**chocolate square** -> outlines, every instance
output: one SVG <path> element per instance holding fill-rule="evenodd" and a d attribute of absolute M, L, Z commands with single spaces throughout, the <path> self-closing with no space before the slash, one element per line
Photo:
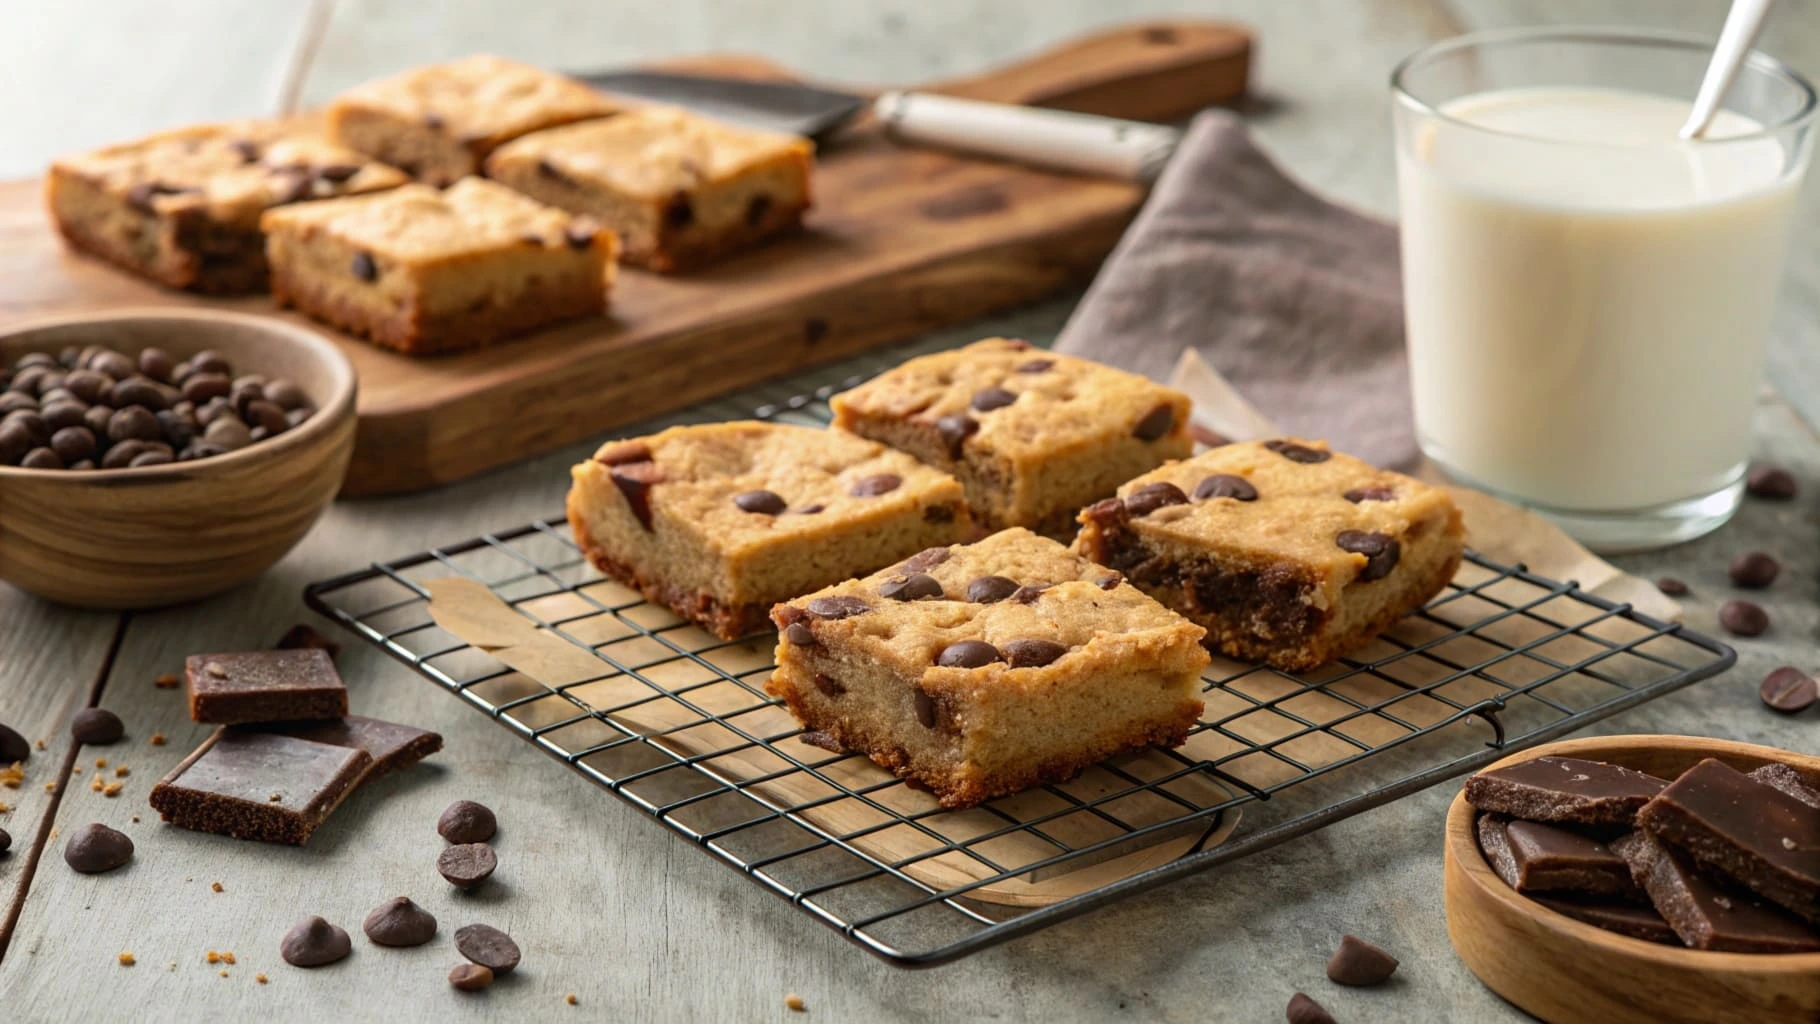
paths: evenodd
<path fill-rule="evenodd" d="M 1689 769 L 1640 810 L 1637 819 L 1640 828 L 1725 877 L 1812 922 L 1820 922 L 1820 811 L 1787 792 L 1749 777 L 1710 757 Z"/>
<path fill-rule="evenodd" d="M 1509 819 L 1497 814 L 1484 814 L 1477 823 L 1480 846 L 1495 873 L 1511 887 L 1525 894 L 1547 893 L 1623 899 L 1637 903 L 1646 902 L 1646 897 L 1633 880 L 1628 863 L 1596 838 L 1553 825 Z"/>
<path fill-rule="evenodd" d="M 149 801 L 166 822 L 194 830 L 252 840 L 301 845 L 353 789 L 373 764 L 368 752 L 278 734 L 219 729 L 154 787 Z"/>
<path fill-rule="evenodd" d="M 191 718 L 198 722 L 228 724 L 341 718 L 348 713 L 348 692 L 327 651 L 319 649 L 291 649 L 189 656 L 185 666 Z"/>

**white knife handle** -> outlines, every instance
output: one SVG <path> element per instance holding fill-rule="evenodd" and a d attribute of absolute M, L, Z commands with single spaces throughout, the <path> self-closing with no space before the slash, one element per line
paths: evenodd
<path fill-rule="evenodd" d="M 909 142 L 956 149 L 1054 169 L 1145 182 L 1153 181 L 1180 141 L 1180 132 L 1167 126 L 1057 110 L 1010 105 L 915 92 L 888 92 L 876 99 L 874 112 L 892 136 Z"/>

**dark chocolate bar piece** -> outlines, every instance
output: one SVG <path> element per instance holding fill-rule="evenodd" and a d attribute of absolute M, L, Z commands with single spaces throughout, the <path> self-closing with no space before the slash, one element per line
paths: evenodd
<path fill-rule="evenodd" d="M 1696 872 L 1690 859 L 1658 842 L 1652 835 L 1640 829 L 1617 840 L 1611 846 L 1630 863 L 1634 875 L 1649 895 L 1654 907 L 1687 946 L 1699 949 L 1753 953 L 1790 953 L 1820 950 L 1820 935 L 1799 919 L 1747 893 L 1728 889 Z"/>
<path fill-rule="evenodd" d="M 1525 894 L 1571 894 L 1589 897 L 1614 897 L 1642 904 L 1648 899 L 1633 880 L 1628 863 L 1599 840 L 1555 825 L 1509 819 L 1501 814 L 1483 814 L 1476 823 L 1480 846 L 1493 870 L 1508 885 Z"/>
<path fill-rule="evenodd" d="M 1820 808 L 1820 792 L 1810 786 L 1800 773 L 1786 764 L 1770 763 L 1746 773 L 1748 777 L 1777 789 L 1811 807 Z"/>
<path fill-rule="evenodd" d="M 373 763 L 366 777 L 374 778 L 408 767 L 440 750 L 444 742 L 440 734 L 411 726 L 349 714 L 346 718 L 321 721 L 283 722 L 237 727 L 247 731 L 276 733 L 340 747 L 363 750 L 371 756 Z"/>
<path fill-rule="evenodd" d="M 227 724 L 342 718 L 348 711 L 347 689 L 327 652 L 320 649 L 290 649 L 190 656 L 185 662 L 190 714 L 194 721 Z"/>
<path fill-rule="evenodd" d="M 278 734 L 219 729 L 153 788 L 149 801 L 166 822 L 194 830 L 252 840 L 301 845 L 354 788 L 373 763 L 368 752 Z"/>
<path fill-rule="evenodd" d="M 1467 801 L 1480 811 L 1493 811 L 1524 820 L 1630 826 L 1638 810 L 1668 784 L 1664 780 L 1624 767 L 1584 759 L 1544 756 L 1499 769 L 1480 773 L 1468 779 L 1464 790 Z"/>
<path fill-rule="evenodd" d="M 1586 902 L 1545 896 L 1536 898 L 1536 902 L 1565 915 L 1603 929 L 1645 941 L 1676 946 L 1682 946 L 1681 939 L 1657 911 L 1651 907 L 1624 903 Z"/>
<path fill-rule="evenodd" d="M 1706 759 L 1683 773 L 1638 813 L 1638 827 L 1742 886 L 1812 922 L 1820 922 L 1820 810 L 1773 786 L 1759 782 L 1716 760 Z"/>

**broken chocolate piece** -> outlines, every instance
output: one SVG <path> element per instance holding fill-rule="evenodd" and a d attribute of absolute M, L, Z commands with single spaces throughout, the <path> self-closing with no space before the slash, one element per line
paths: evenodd
<path fill-rule="evenodd" d="M 1748 777 L 1777 789 L 1812 807 L 1820 808 L 1820 791 L 1813 788 L 1799 772 L 1787 765 L 1778 763 L 1770 763 L 1746 773 Z"/>
<path fill-rule="evenodd" d="M 373 765 L 368 752 L 272 733 L 219 729 L 154 787 L 149 800 L 165 821 L 189 829 L 247 839 L 301 846 Z"/>
<path fill-rule="evenodd" d="M 1380 984 L 1392 977 L 1400 962 L 1381 948 L 1347 933 L 1326 965 L 1326 973 L 1330 980 L 1338 984 L 1350 986 L 1371 986 Z"/>
<path fill-rule="evenodd" d="M 440 734 L 411 726 L 349 714 L 345 718 L 320 721 L 270 723 L 239 727 L 235 730 L 276 733 L 325 744 L 364 751 L 372 758 L 373 764 L 365 779 L 382 776 L 417 763 L 442 748 L 443 740 Z"/>
<path fill-rule="evenodd" d="M 1559 826 L 1514 819 L 1505 825 L 1507 846 L 1515 879 L 1513 887 L 1523 893 L 1570 893 L 1593 897 L 1616 897 L 1639 903 L 1646 901 L 1644 895 L 1633 879 L 1628 863 L 1610 850 L 1606 843 Z"/>
<path fill-rule="evenodd" d="M 1620 903 L 1586 902 L 1550 897 L 1537 897 L 1535 901 L 1564 915 L 1609 931 L 1650 942 L 1678 946 L 1682 945 L 1680 938 L 1657 911 L 1651 907 Z"/>
<path fill-rule="evenodd" d="M 1468 779 L 1464 789 L 1467 801 L 1478 810 L 1498 812 L 1526 820 L 1601 825 L 1632 825 L 1638 810 L 1667 785 L 1665 781 L 1638 771 L 1611 764 L 1575 758 L 1544 756 L 1499 769 L 1482 772 Z"/>
<path fill-rule="evenodd" d="M 189 656 L 185 669 L 191 719 L 217 724 L 334 719 L 348 714 L 347 691 L 326 649 L 308 648 Z"/>
<path fill-rule="evenodd" d="M 1635 877 L 1647 892 L 1655 908 L 1687 946 L 1698 949 L 1758 953 L 1787 953 L 1820 950 L 1820 936 L 1797 918 L 1743 892 L 1728 890 L 1695 872 L 1689 859 L 1665 846 L 1648 833 L 1640 829 L 1613 842 L 1613 849 L 1630 864 Z"/>

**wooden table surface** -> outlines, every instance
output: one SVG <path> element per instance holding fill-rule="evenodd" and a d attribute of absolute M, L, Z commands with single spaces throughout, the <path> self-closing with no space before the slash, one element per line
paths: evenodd
<path fill-rule="evenodd" d="M 151 785 L 206 734 L 186 718 L 181 692 L 152 685 L 189 653 L 263 646 L 303 619 L 302 586 L 360 565 L 554 513 L 582 445 L 431 494 L 337 505 L 300 548 L 253 586 L 195 606 L 123 617 L 53 608 L 0 584 L 0 719 L 49 746 L 32 757 L 24 787 L 0 792 L 14 851 L 0 860 L 0 1020 L 390 1020 L 515 1019 L 786 1020 L 785 993 L 800 993 L 812 1019 L 1278 1020 L 1292 991 L 1309 991 L 1342 1020 L 1497 1021 L 1524 1019 L 1461 968 L 1446 939 L 1439 898 L 1445 785 L 1257 856 L 931 972 L 902 972 L 874 960 L 371 649 L 351 642 L 342 660 L 357 711 L 441 730 L 448 748 L 425 766 L 359 791 L 303 850 L 245 844 L 161 826 L 144 801 Z M 1423 44 L 1474 28 L 1542 22 L 1629 23 L 1715 31 L 1724 3 L 1354 0 L 1102 4 L 1093 0 L 930 0 L 856 5 L 848 0 L 671 0 L 655 5 L 546 0 L 430 4 L 385 0 L 169 0 L 18 4 L 0 38 L 0 111 L 8 126 L 0 176 L 32 175 L 52 155 L 188 121 L 274 112 L 401 66 L 483 50 L 574 69 L 697 50 L 751 50 L 834 79 L 891 82 L 962 72 L 1118 18 L 1167 13 L 1228 16 L 1254 26 L 1261 42 L 1251 118 L 1281 162 L 1319 190 L 1385 213 L 1394 198 L 1384 78 L 1396 59 Z M 1768 396 L 1758 416 L 1759 455 L 1793 467 L 1807 491 L 1795 504 L 1752 503 L 1720 534 L 1672 551 L 1621 560 L 1632 572 L 1681 575 L 1695 587 L 1687 621 L 1710 632 L 1732 554 L 1762 547 L 1784 560 L 1783 579 L 1763 598 L 1776 623 L 1766 638 L 1742 643 L 1739 668 L 1604 723 L 1603 731 L 1684 731 L 1814 751 L 1814 716 L 1774 717 L 1756 701 L 1756 682 L 1776 663 L 1814 669 L 1820 444 L 1810 426 L 1820 408 L 1820 250 L 1799 230 L 1772 360 L 1787 401 Z M 471 898 L 455 893 L 434 873 L 439 809 L 464 796 L 492 805 L 501 818 L 499 875 Z M 453 928 L 484 920 L 514 933 L 526 953 L 522 969 L 479 999 L 449 989 Z M 1340 990 L 1323 979 L 1322 962 L 1344 930 L 1378 941 L 1404 961 L 1395 983 L 1377 991 Z M 355 955 L 333 967 L 308 973 L 280 962 L 277 939 L 295 918 L 317 912 L 355 932 Z M 70 872 L 52 835 L 96 820 L 126 831 L 139 846 L 131 867 L 100 877 Z M 357 935 L 366 911 L 404 893 L 436 913 L 444 931 L 429 947 L 386 951 Z M 1820 70 L 1820 26 L 1801 5 L 1784 4 L 1772 20 L 1766 48 L 1812 74 Z M 129 726 L 124 743 L 75 756 L 65 728 L 74 710 L 92 702 L 117 711 Z M 947 336 L 952 342 L 1000 332 L 1047 339 L 1074 301 L 1067 297 Z M 131 770 L 117 799 L 88 790 L 95 755 Z M 207 950 L 234 952 L 234 967 L 206 964 Z"/>

